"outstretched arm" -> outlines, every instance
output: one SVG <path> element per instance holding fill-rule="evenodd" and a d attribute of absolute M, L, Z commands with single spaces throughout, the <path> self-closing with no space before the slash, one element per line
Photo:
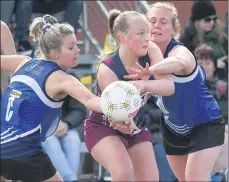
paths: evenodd
<path fill-rule="evenodd" d="M 137 69 L 129 67 L 128 68 L 129 71 L 132 75 L 125 76 L 126 78 L 131 79 L 136 79 L 140 77 L 154 75 L 161 75 L 170 74 L 185 75 L 190 74 L 194 69 L 196 65 L 195 57 L 193 55 L 186 47 L 182 46 L 177 46 L 169 53 L 169 57 L 163 60 L 156 63 L 145 69 L 141 67 L 142 66 L 138 64 L 138 68 Z"/>
<path fill-rule="evenodd" d="M 6 24 L 2 21 L 1 22 L 1 52 L 6 55 L 13 55 L 17 54 L 16 51 L 14 43 L 13 37 L 10 31 L 10 30 Z"/>
<path fill-rule="evenodd" d="M 154 65 L 149 68 L 149 72 L 152 74 L 169 74 L 186 75 L 192 72 L 196 65 L 195 59 L 191 52 L 185 47 L 183 46 L 177 46 L 169 53 L 169 57 L 158 63 Z"/>
<path fill-rule="evenodd" d="M 56 71 L 50 75 L 46 82 L 46 86 L 45 87 L 47 94 L 51 96 L 54 100 L 58 100 L 60 99 L 56 96 L 58 95 L 62 98 L 66 96 L 67 95 L 69 95 L 77 100 L 83 104 L 90 110 L 100 112 L 102 112 L 100 105 L 100 98 L 96 96 L 88 89 L 76 78 L 73 76 L 66 73 L 61 70 L 58 71 Z"/>
<path fill-rule="evenodd" d="M 1 55 L 0 61 L 1 65 L 0 65 L 2 70 L 12 73 L 14 73 L 19 66 L 20 68 L 20 65 L 22 65 L 30 59 L 32 58 L 26 56 L 20 55 Z"/>
<path fill-rule="evenodd" d="M 163 59 L 163 56 L 158 46 L 155 44 L 151 42 L 149 45 L 149 48 L 148 53 L 150 58 L 150 62 L 151 66 L 150 67 L 146 67 L 146 69 L 142 68 L 141 65 L 137 64 L 139 70 L 135 69 L 129 67 L 128 69 L 130 73 L 133 73 L 134 72 L 138 74 L 134 75 L 129 75 L 124 77 L 131 79 L 133 78 L 136 79 L 135 75 L 136 76 L 140 75 L 148 75 L 146 76 L 154 75 L 155 80 L 145 80 L 133 81 L 132 84 L 138 84 L 142 85 L 144 90 L 147 91 L 151 92 L 152 94 L 156 94 L 164 96 L 168 96 L 173 94 L 175 89 L 174 87 L 174 83 L 172 77 L 172 75 L 167 73 L 162 74 L 160 73 L 151 73 L 151 70 L 154 65 L 157 64 L 161 63 Z M 137 78 L 141 78 L 141 76 L 140 77 Z"/>

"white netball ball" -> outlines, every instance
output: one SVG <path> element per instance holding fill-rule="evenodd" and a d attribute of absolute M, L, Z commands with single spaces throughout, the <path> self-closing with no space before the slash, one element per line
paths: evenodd
<path fill-rule="evenodd" d="M 132 119 L 138 112 L 141 107 L 142 103 L 142 99 L 141 98 L 140 93 L 135 86 L 130 83 L 123 81 L 115 81 L 107 86 L 102 92 L 100 104 L 103 112 L 107 117 L 111 118 L 116 121 L 126 121 Z"/>

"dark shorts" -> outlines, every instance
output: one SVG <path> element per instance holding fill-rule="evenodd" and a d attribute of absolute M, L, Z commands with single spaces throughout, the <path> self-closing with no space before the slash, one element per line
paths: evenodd
<path fill-rule="evenodd" d="M 116 130 L 111 128 L 107 125 L 100 123 L 91 122 L 90 120 L 85 120 L 86 123 L 84 123 L 84 136 L 85 142 L 89 152 L 91 152 L 92 148 L 102 139 L 105 137 L 110 136 L 115 136 L 119 137 L 127 149 L 128 149 L 134 145 L 141 142 L 148 141 L 152 142 L 152 138 L 151 134 L 148 130 L 144 129 L 141 130 L 141 132 L 136 134 L 132 136 L 128 134 L 124 134 Z"/>
<path fill-rule="evenodd" d="M 223 145 L 224 141 L 224 137 L 225 127 L 224 119 L 222 118 L 212 121 L 208 123 L 199 124 L 193 127 L 190 133 L 190 135 L 186 136 L 179 136 L 173 133 L 166 125 L 165 127 L 165 123 L 162 116 L 161 125 L 161 126 L 163 137 L 163 141 L 167 155 L 184 155 L 192 153 L 198 151 L 218 146 Z"/>
<path fill-rule="evenodd" d="M 17 157 L 10 159 L 2 159 L 1 162 L 1 168 L 0 175 L 1 175 L 10 180 L 21 180 L 24 182 L 36 182 L 46 180 L 54 176 L 56 172 L 56 170 L 53 165 L 46 153 L 41 149 L 42 150 L 38 151 L 19 157 Z"/>

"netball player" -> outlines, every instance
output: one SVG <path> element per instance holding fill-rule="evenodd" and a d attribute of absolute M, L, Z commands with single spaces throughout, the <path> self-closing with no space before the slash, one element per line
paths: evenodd
<path fill-rule="evenodd" d="M 84 132 L 85 142 L 89 151 L 97 162 L 103 165 L 110 173 L 113 181 L 130 181 L 134 180 L 141 181 L 158 181 L 159 179 L 158 171 L 151 141 L 152 137 L 150 133 L 147 129 L 147 123 L 143 118 L 140 112 L 135 119 L 139 131 L 133 131 L 133 128 L 129 127 L 124 128 L 117 126 L 116 129 L 109 127 L 110 123 L 105 115 L 91 111 L 84 124 Z M 117 43 L 118 49 L 109 55 L 103 56 L 98 70 L 97 95 L 100 95 L 103 89 L 109 84 L 118 80 L 126 80 L 122 77 L 127 74 L 128 74 L 124 66 L 133 66 L 137 61 L 144 67 L 147 63 L 151 64 L 163 59 L 163 57 L 158 47 L 152 43 L 149 44 L 149 24 L 144 16 L 134 11 L 129 11 L 121 12 L 117 10 L 111 10 L 109 14 L 109 28 L 111 34 Z M 173 82 L 170 75 L 160 76 L 156 75 L 154 80 L 152 92 L 156 94 L 167 95 L 167 96 L 173 94 L 174 90 Z M 147 54 L 149 48 L 153 54 Z"/>
<path fill-rule="evenodd" d="M 148 15 L 148 20 L 150 24 L 150 40 L 157 44 L 162 52 L 165 59 L 159 63 L 152 65 L 147 71 L 138 64 L 138 69 L 128 68 L 128 71 L 134 74 L 131 76 L 127 76 L 124 78 L 132 78 L 136 79 L 139 76 L 157 74 L 173 74 L 173 79 L 175 86 L 175 93 L 170 96 L 156 96 L 156 102 L 163 112 L 162 125 L 163 139 L 169 163 L 172 169 L 179 181 L 208 181 L 210 178 L 210 174 L 224 142 L 224 130 L 225 126 L 222 117 L 222 113 L 216 101 L 210 93 L 205 85 L 206 76 L 203 68 L 197 65 L 197 61 L 193 53 L 187 47 L 176 40 L 179 36 L 180 26 L 176 9 L 172 4 L 164 2 L 157 2 L 152 5 Z M 154 80 L 154 76 L 151 76 L 150 80 Z M 147 87 L 148 91 L 152 90 Z"/>
<path fill-rule="evenodd" d="M 17 55 L 1 56 L 1 69 L 14 73 L 2 101 L 1 112 L 1 175 L 11 180 L 34 181 L 60 181 L 62 180 L 58 172 L 56 171 L 47 155 L 43 151 L 41 145 L 41 141 L 43 141 L 55 131 L 58 125 L 59 119 L 59 115 L 64 98 L 68 95 L 70 95 L 81 102 L 90 109 L 101 112 L 99 101 L 99 97 L 94 95 L 74 77 L 65 73 L 62 69 L 71 68 L 77 66 L 77 62 L 79 51 L 76 38 L 74 34 L 74 28 L 68 24 L 59 24 L 54 17 L 48 15 L 34 19 L 30 28 L 30 33 L 34 40 L 37 41 L 41 52 L 40 58 L 33 58 Z"/>

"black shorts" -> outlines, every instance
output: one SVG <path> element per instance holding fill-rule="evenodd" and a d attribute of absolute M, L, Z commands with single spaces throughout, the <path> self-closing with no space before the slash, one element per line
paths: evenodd
<path fill-rule="evenodd" d="M 10 180 L 21 180 L 24 182 L 36 182 L 46 180 L 54 176 L 56 172 L 56 170 L 53 165 L 51 161 L 45 152 L 41 149 L 41 150 L 25 155 L 21 157 L 16 157 L 12 159 L 5 159 L 1 160 L 1 175 Z"/>
<path fill-rule="evenodd" d="M 223 145 L 224 141 L 224 137 L 225 127 L 224 119 L 222 118 L 212 121 L 208 123 L 199 124 L 193 127 L 189 135 L 187 136 L 179 136 L 174 133 L 166 126 L 162 115 L 161 120 L 161 126 L 163 138 L 163 141 L 167 156 L 168 155 L 184 155 L 192 153 L 198 151 L 218 146 Z"/>

